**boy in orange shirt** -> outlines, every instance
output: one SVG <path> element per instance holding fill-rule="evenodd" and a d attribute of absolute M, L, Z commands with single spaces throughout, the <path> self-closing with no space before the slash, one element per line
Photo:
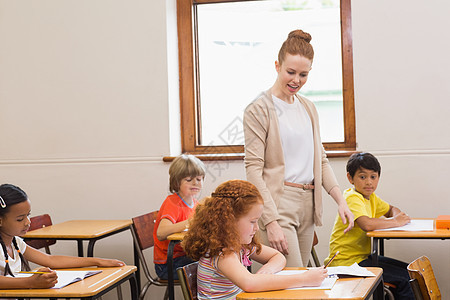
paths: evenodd
<path fill-rule="evenodd" d="M 159 278 L 164 279 L 168 279 L 167 253 L 169 242 L 166 238 L 171 234 L 184 231 L 188 228 L 188 219 L 194 211 L 197 204 L 196 196 L 201 192 L 206 171 L 204 165 L 199 159 L 192 155 L 182 154 L 173 161 L 169 169 L 170 181 L 170 190 L 173 194 L 166 198 L 161 206 L 156 219 L 153 235 L 155 244 L 154 247 L 154 258 L 155 270 Z M 174 279 L 178 279 L 176 269 L 192 262 L 178 243 L 174 248 L 173 257 L 174 273 Z"/>

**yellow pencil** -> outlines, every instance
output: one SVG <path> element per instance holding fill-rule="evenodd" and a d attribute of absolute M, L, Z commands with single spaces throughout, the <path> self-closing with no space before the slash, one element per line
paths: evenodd
<path fill-rule="evenodd" d="M 337 251 L 333 256 L 324 267 L 325 268 L 327 268 L 330 263 L 334 260 L 334 258 L 338 255 L 339 251 Z"/>
<path fill-rule="evenodd" d="M 20 271 L 16 273 L 32 274 L 43 274 L 50 273 L 50 271 L 42 272 L 44 271 L 35 271 L 37 272 L 31 271 Z"/>

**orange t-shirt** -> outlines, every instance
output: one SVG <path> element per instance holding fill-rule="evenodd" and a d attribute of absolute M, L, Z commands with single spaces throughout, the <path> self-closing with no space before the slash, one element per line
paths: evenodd
<path fill-rule="evenodd" d="M 188 219 L 192 215 L 198 202 L 195 198 L 191 207 L 188 206 L 178 194 L 172 194 L 166 198 L 161 206 L 156 219 L 155 224 L 153 235 L 154 241 L 155 242 L 154 249 L 154 264 L 167 264 L 167 255 L 169 240 L 159 241 L 156 234 L 160 221 L 165 218 L 169 220 L 173 223 L 177 223 Z M 179 243 L 178 243 L 174 248 L 173 258 L 181 257 L 186 255 Z"/>

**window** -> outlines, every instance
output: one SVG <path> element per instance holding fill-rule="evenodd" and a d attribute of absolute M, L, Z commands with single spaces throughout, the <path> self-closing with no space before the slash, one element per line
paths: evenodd
<path fill-rule="evenodd" d="M 350 0 L 177 0 L 179 56 L 182 151 L 194 154 L 220 154 L 243 153 L 242 115 L 245 108 L 259 93 L 271 87 L 276 77 L 274 62 L 277 58 L 279 48 L 291 30 L 300 28 L 311 34 L 315 55 L 313 67 L 307 83 L 299 92 L 314 102 L 319 112 L 322 139 L 326 150 L 354 150 L 356 145 L 355 136 L 355 120 L 354 105 Z"/>

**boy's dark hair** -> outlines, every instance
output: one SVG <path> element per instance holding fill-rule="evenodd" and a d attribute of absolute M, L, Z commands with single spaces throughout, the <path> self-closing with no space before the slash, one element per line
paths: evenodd
<path fill-rule="evenodd" d="M 358 169 L 362 168 L 374 171 L 378 173 L 379 176 L 381 173 L 381 166 L 379 162 L 375 156 L 370 153 L 364 152 L 362 153 L 356 153 L 350 156 L 349 160 L 348 160 L 346 168 L 351 177 L 353 178 L 355 174 Z"/>

